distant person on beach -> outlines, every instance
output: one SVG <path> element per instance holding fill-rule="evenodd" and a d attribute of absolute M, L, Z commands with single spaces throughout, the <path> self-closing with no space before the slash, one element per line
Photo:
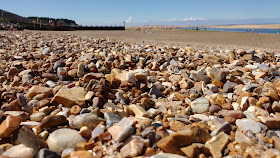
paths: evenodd
<path fill-rule="evenodd" d="M 253 33 L 255 33 L 255 28 L 253 28 Z"/>
<path fill-rule="evenodd" d="M 280 34 L 280 28 L 278 28 L 277 34 Z"/>

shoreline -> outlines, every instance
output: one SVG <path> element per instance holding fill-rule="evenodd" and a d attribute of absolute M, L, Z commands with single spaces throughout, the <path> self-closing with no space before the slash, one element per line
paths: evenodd
<path fill-rule="evenodd" d="M 251 24 L 249 25 L 199 25 L 201 26 L 209 28 L 226 28 L 241 29 L 251 28 L 252 30 L 252 28 L 259 29 L 278 29 L 280 28 L 280 24 L 259 24 L 255 25 Z"/>

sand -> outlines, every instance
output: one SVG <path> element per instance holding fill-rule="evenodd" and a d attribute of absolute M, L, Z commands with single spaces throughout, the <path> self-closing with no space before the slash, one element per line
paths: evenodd
<path fill-rule="evenodd" d="M 244 29 L 248 28 L 263 29 L 278 29 L 280 28 L 280 24 L 263 24 L 259 25 L 210 25 L 205 27 L 212 28 L 244 28 Z"/>
<path fill-rule="evenodd" d="M 94 38 L 108 38 L 125 41 L 125 42 L 150 44 L 157 45 L 165 45 L 184 46 L 189 45 L 199 47 L 205 47 L 206 49 L 209 47 L 215 47 L 237 49 L 241 48 L 246 49 L 257 49 L 269 51 L 280 52 L 280 43 L 279 45 L 280 38 L 280 34 L 262 34 L 244 33 L 222 32 L 203 31 L 183 30 L 160 30 L 162 29 L 154 30 L 155 29 L 144 31 L 145 30 L 137 31 L 131 29 L 124 31 L 59 31 L 31 31 L 36 32 L 58 34 L 71 34 L 81 36 L 90 36 Z"/>

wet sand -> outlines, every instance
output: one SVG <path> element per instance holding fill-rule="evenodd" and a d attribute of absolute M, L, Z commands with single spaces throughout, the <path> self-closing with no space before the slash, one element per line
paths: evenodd
<path fill-rule="evenodd" d="M 208 26 L 206 27 L 213 28 L 243 28 L 241 29 L 246 28 L 244 29 L 248 28 L 263 29 L 276 29 L 280 28 L 280 24 L 264 24 L 260 25 L 214 25 Z"/>
<path fill-rule="evenodd" d="M 241 48 L 248 49 L 258 49 L 270 51 L 271 50 L 279 52 L 280 46 L 279 42 L 280 40 L 280 35 L 276 34 L 264 34 L 242 33 L 225 32 L 209 31 L 204 31 L 182 30 L 172 30 L 152 29 L 145 32 L 144 30 L 138 31 L 133 30 L 135 29 L 129 29 L 125 31 L 62 31 L 30 31 L 32 32 L 36 32 L 58 34 L 70 34 L 80 36 L 90 36 L 94 38 L 108 38 L 125 41 L 126 42 L 139 43 L 161 45 L 165 44 L 167 45 L 182 46 L 189 45 L 199 47 L 215 47 L 237 49 Z"/>

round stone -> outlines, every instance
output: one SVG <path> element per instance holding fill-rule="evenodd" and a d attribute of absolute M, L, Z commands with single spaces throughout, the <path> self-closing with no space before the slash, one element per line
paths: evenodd
<path fill-rule="evenodd" d="M 195 99 L 195 100 L 191 102 L 191 107 L 194 112 L 200 114 L 208 111 L 209 109 L 209 100 L 206 98 L 200 97 L 202 98 Z"/>
<path fill-rule="evenodd" d="M 62 128 L 64 129 L 59 129 L 51 133 L 47 140 L 47 144 L 48 144 L 50 150 L 54 151 L 60 154 L 64 151 L 63 150 L 70 148 L 74 148 L 75 149 L 77 148 L 77 144 L 81 142 L 86 142 L 86 140 L 80 135 L 78 131 L 72 129 L 66 128 Z"/>

